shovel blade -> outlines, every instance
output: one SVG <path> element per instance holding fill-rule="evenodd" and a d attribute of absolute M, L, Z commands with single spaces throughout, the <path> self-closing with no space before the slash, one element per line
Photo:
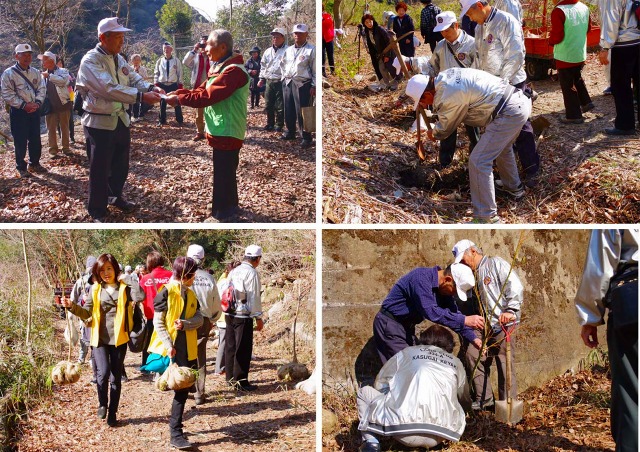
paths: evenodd
<path fill-rule="evenodd" d="M 522 420 L 523 416 L 523 410 L 524 406 L 523 401 L 515 400 L 511 400 L 511 407 L 509 407 L 509 402 L 505 400 L 501 401 L 495 401 L 495 419 L 500 422 L 508 424 L 515 424 Z"/>

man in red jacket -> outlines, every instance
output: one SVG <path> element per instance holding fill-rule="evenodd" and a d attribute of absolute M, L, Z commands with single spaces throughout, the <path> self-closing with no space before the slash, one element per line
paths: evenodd
<path fill-rule="evenodd" d="M 143 348 L 142 357 L 142 366 L 146 363 L 147 358 L 149 354 L 147 350 L 154 327 L 153 323 L 154 311 L 154 299 L 159 289 L 164 285 L 168 283 L 172 275 L 172 271 L 164 269 L 165 261 L 163 256 L 158 251 L 152 251 L 147 255 L 146 264 L 148 273 L 143 276 L 140 280 L 140 284 L 145 294 L 145 298 L 143 305 L 144 314 L 147 320 L 146 327 L 149 331 Z"/>

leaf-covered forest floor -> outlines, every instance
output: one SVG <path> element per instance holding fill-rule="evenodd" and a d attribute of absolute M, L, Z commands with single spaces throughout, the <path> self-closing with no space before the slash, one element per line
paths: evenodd
<path fill-rule="evenodd" d="M 458 130 L 458 148 L 453 164 L 443 170 L 437 170 L 437 146 L 425 139 L 427 162 L 420 162 L 415 149 L 416 135 L 408 131 L 415 117 L 408 100 L 399 107 L 394 107 L 407 84 L 403 82 L 397 92 L 375 93 L 366 88 L 374 74 L 364 42 L 360 47 L 359 82 L 347 74 L 347 69 L 357 70 L 358 43 L 354 43 L 355 27 L 348 27 L 351 35 L 341 40 L 342 50 L 336 50 L 336 76 L 330 76 L 323 90 L 323 223 L 399 223 L 404 224 L 468 222 L 472 219 L 467 165 L 468 159 L 468 142 L 463 126 Z M 607 85 L 603 67 L 597 61 L 596 54 L 589 54 L 582 74 L 596 108 L 585 114 L 586 122 L 580 125 L 567 125 L 560 123 L 564 108 L 559 82 L 550 78 L 532 83 L 539 96 L 533 105 L 532 119 L 543 118 L 551 124 L 543 133 L 538 148 L 541 158 L 540 183 L 518 202 L 497 198 L 498 214 L 505 223 L 636 223 L 640 217 L 640 136 L 613 137 L 604 134 L 603 129 L 614 126 L 615 108 L 612 96 L 602 95 Z M 429 46 L 424 44 L 416 50 L 418 56 L 430 55 Z"/>
<path fill-rule="evenodd" d="M 131 135 L 130 171 L 124 190 L 124 197 L 140 206 L 133 214 L 124 214 L 110 207 L 107 221 L 114 223 L 195 223 L 205 221 L 211 214 L 213 166 L 211 148 L 206 141 L 192 142 L 195 131 L 195 109 L 183 107 L 184 125 L 177 124 L 172 107 L 167 110 L 167 126 L 157 126 L 158 105 L 145 115 L 145 121 L 132 124 Z M 261 130 L 266 123 L 266 114 L 260 109 L 248 109 L 248 127 L 246 139 L 240 153 L 240 163 L 237 172 L 240 212 L 228 221 L 241 223 L 256 222 L 309 223 L 315 221 L 315 147 L 303 150 L 299 141 L 282 141 L 279 133 Z M 41 222 L 46 223 L 91 222 L 86 207 L 88 195 L 88 164 L 82 127 L 76 118 L 75 132 L 76 144 L 72 146 L 72 157 L 60 153 L 54 159 L 48 154 L 47 134 L 41 136 L 43 146 L 41 164 L 50 171 L 25 179 L 16 178 L 13 144 L 0 145 L 0 222 Z"/>

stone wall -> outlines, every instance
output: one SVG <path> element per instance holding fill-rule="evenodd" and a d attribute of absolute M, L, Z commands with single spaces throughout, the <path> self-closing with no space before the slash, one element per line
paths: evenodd
<path fill-rule="evenodd" d="M 415 267 L 439 265 L 443 268 L 453 260 L 451 249 L 458 240 L 468 238 L 481 247 L 486 255 L 499 256 L 511 262 L 521 237 L 522 241 L 515 262 L 515 269 L 525 288 L 521 327 L 517 333 L 517 379 L 520 393 L 530 386 L 536 386 L 576 365 L 589 351 L 581 341 L 573 300 L 581 276 L 589 235 L 587 230 L 418 230 L 397 229 L 393 230 L 323 230 L 323 373 L 326 387 L 357 385 L 369 382 L 381 365 L 372 346 L 372 321 L 382 301 L 397 279 Z M 604 328 L 600 335 L 604 341 Z"/>

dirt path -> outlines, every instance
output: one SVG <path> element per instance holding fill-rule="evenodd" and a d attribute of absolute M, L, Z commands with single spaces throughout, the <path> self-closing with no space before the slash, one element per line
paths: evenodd
<path fill-rule="evenodd" d="M 212 375 L 216 352 L 210 340 L 207 347 L 208 369 L 206 386 L 209 402 L 196 407 L 191 394 L 185 408 L 184 429 L 190 441 L 201 451 L 235 450 L 250 451 L 293 451 L 313 450 L 315 446 L 315 397 L 277 382 L 275 369 L 286 362 L 277 348 L 268 342 L 267 331 L 254 335 L 254 354 L 257 358 L 251 362 L 250 380 L 260 387 L 252 394 L 239 397 L 225 387 L 224 378 Z M 29 418 L 23 426 L 23 435 L 17 446 L 23 451 L 62 450 L 82 451 L 91 450 L 110 451 L 123 450 L 170 450 L 168 422 L 173 391 L 161 392 L 154 388 L 152 379 L 139 373 L 140 354 L 128 353 L 125 362 L 129 381 L 123 384 L 118 416 L 119 426 L 111 428 L 96 416 L 97 400 L 95 385 L 91 384 L 91 370 L 88 364 L 84 366 L 80 381 L 72 385 L 54 386 L 51 398 L 30 412 Z M 75 349 L 72 358 L 78 358 Z M 65 327 L 59 322 L 60 331 Z"/>
<path fill-rule="evenodd" d="M 323 223 L 457 223 L 471 221 L 472 215 L 467 168 L 468 154 L 468 141 L 462 127 L 458 134 L 458 149 L 453 164 L 440 171 L 437 162 L 438 148 L 426 140 L 427 160 L 420 163 L 415 150 L 416 135 L 407 131 L 416 117 L 407 100 L 400 107 L 394 107 L 407 83 L 401 83 L 398 92 L 373 93 L 366 87 L 373 72 L 368 54 L 361 48 L 360 69 L 361 81 L 357 82 L 347 74 L 345 68 L 357 69 L 354 62 L 358 49 L 352 38 L 343 41 L 343 49 L 336 53 L 337 77 L 330 77 L 323 93 Z M 601 94 L 607 86 L 603 68 L 597 61 L 595 54 L 589 54 L 583 74 L 588 89 L 596 108 L 585 114 L 585 123 L 580 125 L 565 125 L 559 122 L 564 113 L 564 106 L 558 80 L 549 79 L 533 82 L 539 96 L 533 106 L 532 118 L 543 118 L 550 124 L 538 146 L 541 159 L 540 181 L 536 189 L 528 189 L 525 197 L 519 202 L 497 199 L 498 214 L 505 223 L 635 223 L 640 216 L 640 177 L 637 169 L 640 156 L 640 141 L 637 136 L 613 137 L 604 134 L 602 130 L 612 126 L 615 113 L 613 97 Z M 423 45 L 416 50 L 420 57 L 430 55 L 428 46 Z M 351 27 L 351 36 L 355 36 L 355 27 Z"/>
<path fill-rule="evenodd" d="M 161 127 L 157 125 L 158 106 L 145 115 L 146 120 L 132 125 L 131 138 L 130 170 L 124 192 L 126 198 L 138 204 L 141 208 L 128 216 L 110 208 L 108 222 L 138 222 L 151 223 L 180 222 L 202 222 L 210 216 L 211 208 L 213 163 L 210 146 L 205 141 L 195 142 L 190 141 L 195 134 L 195 110 L 184 107 L 184 125 L 177 125 L 172 109 L 168 109 L 168 124 Z M 294 142 L 279 140 L 280 133 L 261 130 L 266 123 L 266 114 L 261 110 L 249 109 L 247 137 L 241 151 L 237 175 L 241 212 L 231 221 L 238 222 L 295 222 L 306 223 L 315 221 L 315 148 L 301 149 L 300 140 Z M 72 146 L 73 156 L 58 155 L 55 159 L 48 154 L 47 135 L 42 135 L 42 165 L 50 171 L 27 179 L 16 179 L 14 150 L 12 144 L 0 148 L 0 222 L 91 222 L 86 209 L 88 194 L 88 163 L 85 152 L 82 126 L 77 123 L 75 129 L 76 144 Z"/>

